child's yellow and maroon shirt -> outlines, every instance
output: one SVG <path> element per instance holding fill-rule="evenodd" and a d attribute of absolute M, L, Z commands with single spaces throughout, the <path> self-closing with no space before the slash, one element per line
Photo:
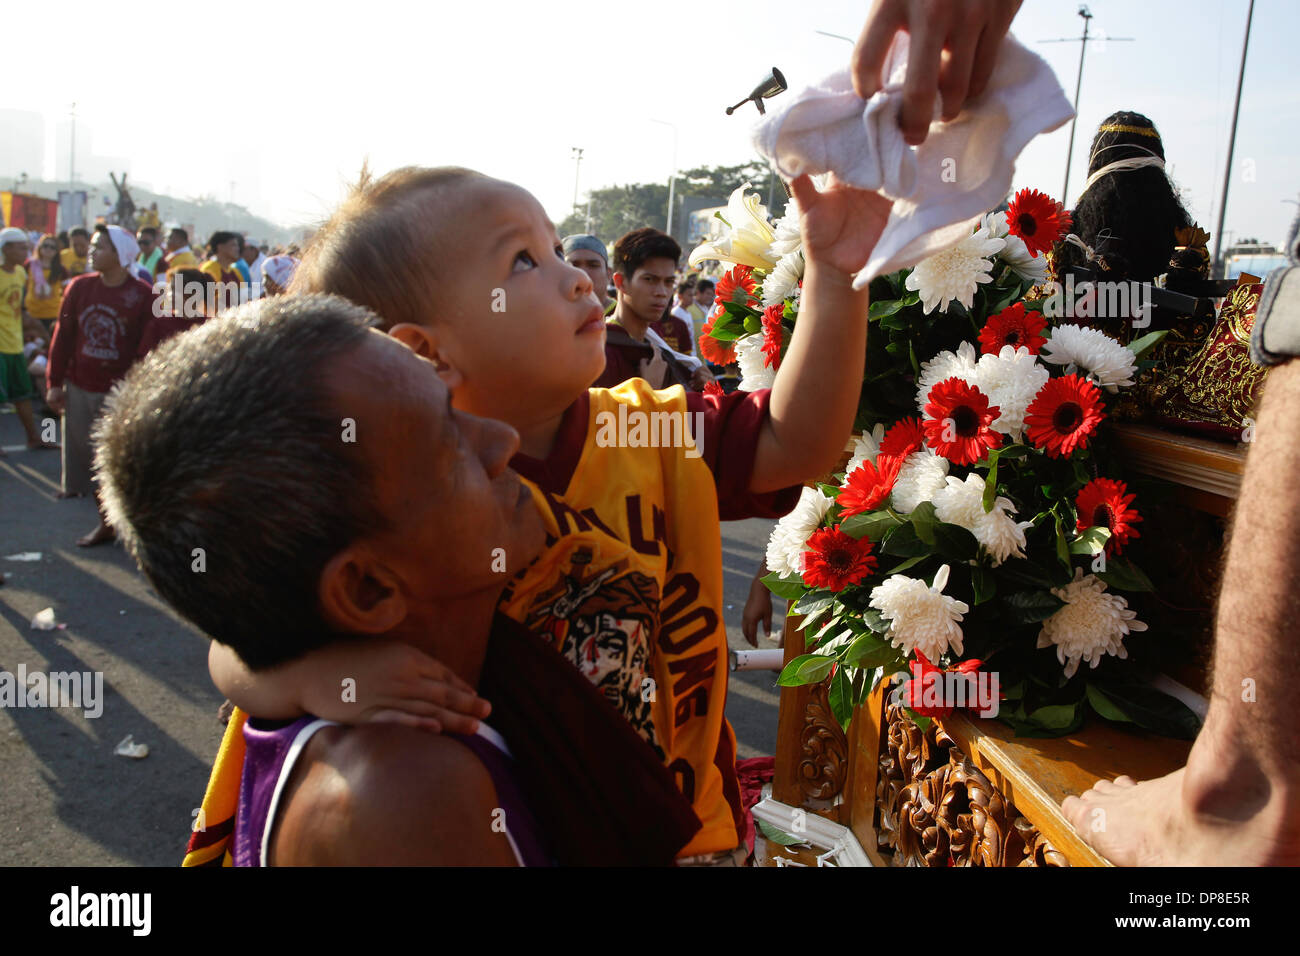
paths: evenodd
<path fill-rule="evenodd" d="M 657 392 L 638 377 L 611 389 L 592 388 L 566 412 L 553 449 L 545 462 L 519 454 L 510 465 L 529 482 L 548 532 L 548 548 L 509 585 L 499 608 L 538 635 L 549 635 L 557 649 L 595 683 L 664 759 L 704 825 L 682 856 L 734 849 L 739 843 L 743 820 L 735 768 L 735 737 L 724 715 L 728 674 L 726 628 L 722 613 L 723 586 L 720 520 L 780 516 L 797 503 L 799 486 L 760 496 L 748 491 L 758 437 L 767 416 L 769 391 L 716 396 L 685 392 L 680 386 Z"/>

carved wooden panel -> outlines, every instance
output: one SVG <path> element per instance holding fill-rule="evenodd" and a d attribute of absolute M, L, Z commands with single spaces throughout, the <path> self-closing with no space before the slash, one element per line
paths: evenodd
<path fill-rule="evenodd" d="M 908 717 L 901 705 L 889 704 L 885 711 L 886 733 L 882 738 L 876 796 L 878 815 L 877 832 L 880 851 L 893 853 L 892 866 L 1067 866 L 1067 861 L 987 778 L 934 720 L 924 732 Z"/>
<path fill-rule="evenodd" d="M 843 791 L 848 771 L 848 749 L 845 734 L 832 713 L 828 700 L 828 683 L 824 682 L 814 686 L 810 694 L 806 712 L 806 719 L 801 735 L 801 756 L 797 768 L 797 776 L 801 789 L 810 801 L 831 801 Z"/>

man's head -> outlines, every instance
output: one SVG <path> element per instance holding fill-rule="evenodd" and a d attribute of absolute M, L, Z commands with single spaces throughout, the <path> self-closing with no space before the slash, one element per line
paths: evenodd
<path fill-rule="evenodd" d="M 91 244 L 91 239 L 89 231 L 83 227 L 75 227 L 69 231 L 69 237 L 70 247 L 78 258 L 86 258 Z"/>
<path fill-rule="evenodd" d="M 620 307 L 648 323 L 658 321 L 669 306 L 675 285 L 677 264 L 681 254 L 680 245 L 667 234 L 651 228 L 642 228 L 626 234 L 615 243 L 613 257 L 614 283 L 619 295 Z"/>
<path fill-rule="evenodd" d="M 501 588 L 509 576 L 494 568 L 494 549 L 503 548 L 510 573 L 527 564 L 543 546 L 544 531 L 526 488 L 506 466 L 519 441 L 508 425 L 451 411 L 448 393 L 433 365 L 371 328 L 374 315 L 337 297 L 314 295 L 258 300 L 164 343 L 134 366 L 110 399 L 96 432 L 97 467 L 108 518 L 159 593 L 204 632 L 230 646 L 254 669 L 276 666 L 342 637 L 428 633 L 442 605 Z"/>
<path fill-rule="evenodd" d="M 137 234 L 137 241 L 142 255 L 147 256 L 153 252 L 157 241 L 157 229 L 153 227 L 147 226 L 141 228 Z"/>
<path fill-rule="evenodd" d="M 252 265 L 258 258 L 261 252 L 255 243 L 245 240 L 242 251 L 242 257 L 247 265 Z"/>
<path fill-rule="evenodd" d="M 610 273 L 605 245 L 595 235 L 585 234 L 576 234 L 565 237 L 562 242 L 565 261 L 587 273 L 591 280 L 595 294 L 603 306 L 607 303 L 608 297 L 607 290 L 610 279 Z"/>
<path fill-rule="evenodd" d="M 110 231 L 110 225 L 100 223 L 95 227 L 94 238 L 89 248 L 89 267 L 91 271 L 111 276 L 116 274 L 119 269 L 124 269 L 135 259 L 135 253 L 124 259 L 118 244 Z M 129 233 L 116 227 L 126 238 L 131 238 Z M 130 244 L 134 247 L 134 241 Z"/>
<path fill-rule="evenodd" d="M 694 304 L 695 292 L 695 287 L 692 282 L 684 281 L 678 285 L 677 292 L 677 304 L 684 309 L 688 309 Z"/>
<path fill-rule="evenodd" d="M 209 273 L 193 267 L 183 267 L 167 272 L 163 303 L 163 314 L 189 319 L 199 319 L 216 315 L 217 282 Z"/>
<path fill-rule="evenodd" d="M 708 279 L 700 279 L 697 283 L 695 289 L 695 301 L 697 305 L 707 313 L 712 309 L 714 298 L 714 291 L 715 285 L 713 281 Z"/>
<path fill-rule="evenodd" d="M 166 243 L 166 247 L 169 252 L 174 252 L 183 248 L 189 245 L 189 239 L 187 231 L 183 228 L 175 227 L 170 230 Z"/>
<path fill-rule="evenodd" d="M 10 267 L 20 265 L 27 259 L 29 252 L 29 243 L 27 235 L 22 229 L 15 227 L 7 227 L 0 231 L 0 252 L 3 258 L 3 265 Z"/>
<path fill-rule="evenodd" d="M 223 230 L 212 233 L 208 243 L 208 254 L 224 265 L 231 265 L 240 255 L 243 243 L 242 239 L 238 234 Z"/>
<path fill-rule="evenodd" d="M 605 362 L 603 313 L 586 272 L 566 263 L 554 226 L 538 201 L 524 189 L 459 167 L 399 169 L 373 181 L 367 177 L 313 239 L 289 292 L 329 292 L 365 305 L 381 316 L 390 333 L 437 364 L 460 409 L 522 426 L 544 411 L 558 413 L 572 403 L 600 373 Z"/>

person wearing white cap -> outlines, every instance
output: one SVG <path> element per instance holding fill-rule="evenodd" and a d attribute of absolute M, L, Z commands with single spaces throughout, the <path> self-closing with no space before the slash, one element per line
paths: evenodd
<path fill-rule="evenodd" d="M 24 346 L 22 303 L 27 277 L 23 264 L 27 257 L 29 245 L 27 234 L 20 228 L 11 227 L 0 230 L 0 403 L 12 403 L 26 434 L 28 449 L 54 448 L 58 446 L 42 440 L 36 428 L 31 401 L 36 395 L 27 367 Z"/>
<path fill-rule="evenodd" d="M 298 260 L 291 256 L 282 254 L 263 258 L 261 272 L 264 295 L 268 296 L 282 294 L 286 291 L 298 265 Z"/>
<path fill-rule="evenodd" d="M 63 472 L 61 497 L 92 495 L 96 492 L 92 471 L 92 426 L 113 384 L 122 377 L 135 359 L 142 331 L 152 316 L 155 297 L 151 285 L 128 270 L 138 254 L 138 245 L 131 234 L 117 225 L 97 225 L 90 249 L 91 272 L 68 282 L 50 348 L 46 372 L 48 405 L 63 416 Z M 99 525 L 76 543 L 86 548 L 112 540 L 115 535 L 105 520 L 101 508 Z"/>

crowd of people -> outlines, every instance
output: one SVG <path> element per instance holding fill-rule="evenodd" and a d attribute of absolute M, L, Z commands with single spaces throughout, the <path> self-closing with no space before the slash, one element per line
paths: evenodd
<path fill-rule="evenodd" d="M 20 227 L 7 227 L 0 234 L 0 402 L 12 402 L 25 431 L 29 449 L 62 450 L 61 497 L 96 496 L 92 470 L 91 430 L 109 392 L 131 366 L 166 339 L 195 326 L 233 305 L 286 291 L 297 264 L 296 249 L 269 249 L 230 231 L 216 231 L 207 242 L 207 259 L 200 261 L 184 228 L 172 227 L 161 244 L 159 227 L 145 224 L 134 234 L 115 224 L 98 223 L 93 230 L 78 226 L 56 236 L 46 233 L 34 239 Z M 77 543 L 87 548 L 113 540 L 115 534 L 101 513 L 99 523 Z M 62 417 L 61 439 L 37 425 L 37 411 L 44 422 Z"/>
<path fill-rule="evenodd" d="M 850 282 L 869 257 L 891 210 L 888 199 L 840 184 L 819 193 L 806 175 L 794 178 L 806 265 L 798 327 L 771 389 L 730 391 L 695 348 L 716 287 L 680 271 L 682 249 L 672 237 L 647 226 L 607 244 L 590 234 L 560 238 L 539 202 L 523 188 L 458 167 L 409 168 L 361 182 L 297 259 L 218 231 L 200 264 L 182 230 L 129 232 L 111 224 L 40 239 L 32 255 L 21 229 L 0 232 L 0 399 L 15 403 L 33 449 L 51 446 L 36 426 L 27 346 L 46 338 L 44 402 L 63 417 L 64 494 L 99 494 L 101 524 L 79 543 L 92 546 L 119 534 L 158 594 L 211 638 L 210 675 L 235 709 L 186 856 L 189 865 L 579 863 L 742 864 L 747 856 L 733 732 L 725 717 L 727 645 L 722 609 L 721 520 L 778 516 L 838 460 L 852 426 L 863 373 L 868 301 Z M 1185 772 L 1141 785 L 1120 777 L 1065 803 L 1082 835 L 1122 862 L 1295 859 L 1296 763 L 1292 739 L 1264 732 L 1290 715 L 1285 689 L 1296 659 L 1279 646 L 1297 569 L 1287 550 L 1300 510 L 1286 482 L 1300 454 L 1287 418 L 1300 390 L 1300 367 L 1293 359 L 1269 381 L 1239 509 L 1222 597 L 1239 628 L 1220 632 L 1210 715 Z M 923 140 L 939 99 L 949 120 L 982 87 L 1019 2 L 879 1 L 853 54 L 854 88 L 869 97 L 894 32 L 914 36 L 901 124 L 910 143 Z M 620 409 L 701 417 L 700 458 L 657 447 L 597 447 L 595 421 Z M 1240 673 L 1261 679 L 1258 713 L 1246 713 L 1231 699 Z M 265 286 L 225 314 L 219 292 L 252 287 L 260 271 Z M 1296 350 L 1294 328 L 1272 343 L 1279 363 Z M 1110 829 L 1088 832 L 1085 815 L 1108 810 Z M 206 553 L 204 573 L 193 573 L 195 548 Z"/>

